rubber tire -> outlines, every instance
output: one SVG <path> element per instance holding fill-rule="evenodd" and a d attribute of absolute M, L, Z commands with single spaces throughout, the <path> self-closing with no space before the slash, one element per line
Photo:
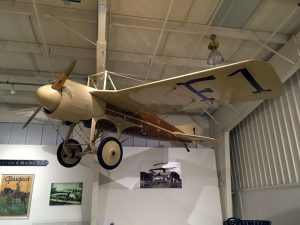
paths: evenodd
<path fill-rule="evenodd" d="M 226 224 L 229 225 L 240 225 L 241 224 L 241 220 L 237 218 L 233 217 L 232 217 L 228 219 L 227 218 Z"/>
<path fill-rule="evenodd" d="M 98 147 L 97 154 L 99 164 L 105 169 L 110 170 L 114 169 L 121 163 L 123 155 L 123 151 L 122 146 L 118 139 L 117 139 L 113 137 L 105 137 L 100 143 Z M 120 151 L 120 158 L 117 163 L 113 165 L 109 165 L 104 162 L 102 155 L 104 145 L 110 141 L 114 141 L 119 145 Z"/>
<path fill-rule="evenodd" d="M 71 168 L 75 166 L 80 162 L 81 158 L 80 156 L 79 159 L 75 162 L 71 164 L 68 163 L 64 161 L 64 160 L 61 153 L 62 153 L 63 147 L 63 141 L 59 146 L 57 150 L 57 159 L 59 163 L 63 166 L 67 168 Z M 78 144 L 80 143 L 79 142 L 73 139 L 69 139 L 68 142 L 69 143 Z M 80 145 L 79 144 L 80 149 L 80 152 L 82 152 L 82 149 Z"/>

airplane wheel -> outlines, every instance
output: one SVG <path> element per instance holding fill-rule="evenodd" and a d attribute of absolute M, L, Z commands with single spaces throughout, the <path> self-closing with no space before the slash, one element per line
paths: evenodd
<path fill-rule="evenodd" d="M 97 155 L 98 159 L 99 162 L 102 167 L 109 170 L 116 168 L 120 163 L 122 159 L 123 153 L 123 151 L 121 143 L 116 138 L 112 137 L 105 137 L 101 142 L 98 147 Z"/>
<path fill-rule="evenodd" d="M 73 139 L 69 139 L 67 144 L 63 147 L 63 141 L 59 146 L 57 152 L 57 158 L 60 164 L 65 167 L 70 168 L 75 166 L 80 162 L 81 158 L 79 155 L 80 152 L 82 152 L 82 149 L 80 145 L 79 146 L 79 142 Z"/>

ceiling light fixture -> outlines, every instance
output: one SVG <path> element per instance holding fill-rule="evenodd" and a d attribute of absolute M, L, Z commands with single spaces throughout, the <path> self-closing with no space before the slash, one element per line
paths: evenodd
<path fill-rule="evenodd" d="M 208 49 L 212 51 L 210 53 L 207 60 L 207 64 L 210 65 L 215 66 L 223 63 L 224 61 L 224 59 L 221 53 L 217 50 L 219 46 L 219 44 L 217 40 L 216 41 L 216 36 L 215 34 L 211 34 L 210 37 L 211 41 L 208 46 Z"/>
<path fill-rule="evenodd" d="M 11 84 L 11 88 L 10 93 L 13 95 L 17 94 L 16 93 L 14 86 L 14 84 Z"/>

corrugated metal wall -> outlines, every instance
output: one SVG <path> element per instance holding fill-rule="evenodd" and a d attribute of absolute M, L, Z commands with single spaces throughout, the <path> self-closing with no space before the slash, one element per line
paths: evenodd
<path fill-rule="evenodd" d="M 299 184 L 300 174 L 300 88 L 300 74 L 299 71 L 295 74 L 285 83 L 285 89 L 284 93 L 281 97 L 276 99 L 266 100 L 238 125 L 231 131 L 230 136 L 232 171 L 232 187 L 234 191 L 265 187 L 270 187 L 280 185 L 284 185 Z"/>

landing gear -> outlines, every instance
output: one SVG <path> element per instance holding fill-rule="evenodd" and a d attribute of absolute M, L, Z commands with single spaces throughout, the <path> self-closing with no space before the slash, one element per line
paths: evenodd
<path fill-rule="evenodd" d="M 81 155 L 82 149 L 78 141 L 77 141 L 73 139 L 69 139 L 67 142 L 67 143 L 62 142 L 59 146 L 57 152 L 57 158 L 60 164 L 65 167 L 70 168 L 75 166 L 79 163 L 81 159 Z"/>
<path fill-rule="evenodd" d="M 98 147 L 97 154 L 98 160 L 101 166 L 106 169 L 110 170 L 116 168 L 120 163 L 122 159 L 123 153 L 123 151 L 121 143 L 116 138 L 112 137 L 105 137 L 101 142 Z"/>
<path fill-rule="evenodd" d="M 101 166 L 106 169 L 111 170 L 115 168 L 120 164 L 122 160 L 123 152 L 122 146 L 120 142 L 117 138 L 113 137 L 107 137 L 102 140 L 99 145 L 97 150 L 95 144 L 96 140 L 101 137 L 102 133 L 98 132 L 100 131 L 96 129 L 96 124 L 99 118 L 92 118 L 91 123 L 89 141 L 87 144 L 87 147 L 82 150 L 82 148 L 78 141 L 70 138 L 76 123 L 71 123 L 70 127 L 63 143 L 60 144 L 57 151 L 57 158 L 59 162 L 62 166 L 70 168 L 76 166 L 80 161 L 83 156 L 87 154 L 97 154 L 98 160 Z M 120 128 L 117 134 L 121 135 L 121 131 Z M 123 129 L 130 126 L 128 125 L 124 125 Z M 110 121 L 109 119 L 104 117 Z"/>

